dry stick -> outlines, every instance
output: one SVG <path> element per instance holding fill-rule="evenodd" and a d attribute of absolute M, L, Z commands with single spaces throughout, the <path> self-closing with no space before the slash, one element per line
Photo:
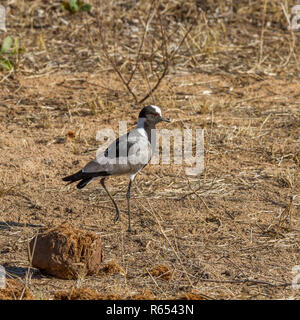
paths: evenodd
<path fill-rule="evenodd" d="M 33 255 L 35 250 L 37 239 L 37 234 L 34 241 L 33 250 L 31 253 L 30 249 L 29 240 L 27 237 L 27 246 L 29 261 L 29 265 L 26 272 L 25 283 L 22 292 L 20 296 L 20 300 L 22 300 L 26 289 L 28 287 L 29 279 L 31 278 L 30 271 L 32 264 Z"/>
<path fill-rule="evenodd" d="M 202 186 L 200 182 L 200 186 L 195 190 L 192 189 L 190 185 L 190 181 L 188 180 L 189 187 L 192 191 L 187 193 L 180 198 L 177 199 L 175 199 L 180 201 L 191 195 L 193 195 L 197 193 L 202 187 L 203 189 L 203 184 Z M 215 176 L 210 184 L 210 187 L 204 191 L 206 191 L 206 192 L 210 190 L 215 182 L 215 181 L 217 178 L 217 176 Z"/>
<path fill-rule="evenodd" d="M 6 282 L 7 287 L 8 286 L 11 291 L 11 292 L 13 295 L 14 300 L 17 300 L 17 298 L 11 284 L 7 281 Z"/>
<path fill-rule="evenodd" d="M 149 98 L 158 87 L 160 84 L 163 78 L 167 75 L 169 67 L 169 63 L 167 61 L 167 64 L 166 64 L 162 74 L 161 75 L 158 79 L 156 83 L 150 90 L 142 99 L 138 101 L 138 104 L 140 104 L 142 103 Z"/>
<path fill-rule="evenodd" d="M 243 279 L 239 280 L 229 280 L 205 279 L 199 278 L 198 281 L 206 282 L 221 283 L 244 283 L 255 284 L 259 284 L 268 285 L 274 287 L 285 287 L 292 286 L 292 283 L 280 283 L 278 284 L 260 280 Z"/>
<path fill-rule="evenodd" d="M 155 11 L 151 14 L 152 10 L 151 10 L 155 1 L 156 0 L 152 0 L 151 6 L 149 12 L 144 29 L 144 31 L 142 37 L 136 57 L 135 65 L 131 73 L 127 82 L 127 85 L 129 85 L 137 69 L 137 67 L 140 61 L 140 57 L 142 49 L 144 45 L 144 41 L 147 33 L 148 31 L 149 25 L 151 22 L 153 18 Z"/>
<path fill-rule="evenodd" d="M 265 26 L 266 10 L 268 0 L 264 0 L 263 14 L 262 19 L 262 26 L 260 38 L 260 49 L 259 64 L 263 63 L 262 62 L 263 54 L 263 46 L 264 38 Z"/>
<path fill-rule="evenodd" d="M 161 44 L 163 55 L 163 64 L 165 67 L 165 69 L 169 69 L 168 68 L 167 64 L 168 58 L 167 39 L 166 38 L 164 30 L 162 24 L 161 16 L 159 15 L 160 22 L 160 26 L 162 38 L 162 46 Z M 152 96 L 151 87 L 151 85 L 149 79 L 146 75 L 145 70 L 145 66 L 143 62 L 144 61 L 141 61 L 141 65 L 139 67 L 140 72 L 145 80 L 148 86 L 149 97 Z M 150 60 L 150 69 L 152 74 L 156 74 L 154 75 L 157 76 L 158 82 L 160 77 L 157 72 L 154 67 L 153 69 L 153 64 L 154 58 L 153 60 L 154 54 L 154 42 L 152 42 Z M 144 101 L 139 101 L 140 104 Z M 158 52 L 159 48 L 155 51 Z M 164 74 L 163 77 L 165 76 Z"/>
<path fill-rule="evenodd" d="M 164 62 L 163 60 L 164 68 L 162 74 L 158 78 L 156 83 L 142 99 L 138 100 L 135 94 L 130 86 L 130 83 L 139 63 L 139 59 L 146 35 L 147 25 L 146 25 L 141 43 L 137 54 L 136 65 L 133 71 L 132 77 L 130 77 L 128 81 L 126 81 L 120 70 L 117 66 L 116 61 L 110 57 L 108 49 L 105 44 L 105 40 L 101 29 L 100 21 L 103 21 L 101 20 L 98 13 L 98 17 L 97 21 L 101 39 L 103 51 L 105 56 L 110 63 L 112 67 L 119 77 L 125 86 L 128 91 L 134 99 L 136 104 L 140 104 L 149 98 L 158 87 L 163 79 L 167 74 L 169 70 L 170 61 L 172 61 L 175 55 L 178 51 L 182 45 L 189 33 L 192 31 L 194 24 L 192 24 L 185 34 L 176 48 L 170 56 L 166 49 L 164 56 Z M 148 16 L 148 22 L 150 23 L 154 14 Z M 198 11 L 196 16 L 195 21 L 197 21 L 200 11 Z M 166 45 L 163 40 L 163 45 L 167 46 Z M 163 36 L 165 41 L 167 39 Z M 151 6 L 152 9 L 152 3 Z"/>
<path fill-rule="evenodd" d="M 180 257 L 176 251 L 172 244 L 166 235 L 153 209 L 148 199 L 147 200 L 148 204 L 151 210 L 151 211 L 147 209 L 147 208 L 143 206 L 146 211 L 153 215 L 156 220 L 158 225 L 159 225 L 161 232 L 165 238 L 175 254 L 183 269 L 183 271 L 186 275 L 191 287 L 194 287 L 193 283 L 191 280 L 189 276 L 190 275 L 187 271 Z M 147 271 L 159 289 L 161 289 L 155 280 L 149 272 L 148 269 Z M 208 296 L 201 293 L 200 293 L 202 296 L 207 298 L 208 299 L 212 299 L 212 298 Z M 137 186 L 138 191 L 141 193 L 141 192 Z"/>
<path fill-rule="evenodd" d="M 292 226 L 292 222 L 291 220 L 293 208 L 293 202 L 295 198 L 295 196 L 290 196 L 290 200 L 289 203 L 280 215 L 279 219 L 278 226 L 282 226 L 281 225 L 285 219 L 286 221 L 288 217 L 289 219 L 289 223 L 290 227 Z"/>
<path fill-rule="evenodd" d="M 194 26 L 194 24 L 192 24 L 183 37 L 177 47 L 170 56 L 168 55 L 170 54 L 166 53 L 167 55 L 166 59 L 167 58 L 164 62 L 165 66 L 164 67 L 163 73 L 161 75 L 158 79 L 156 83 L 152 88 L 138 103 L 140 104 L 142 103 L 149 98 L 152 93 L 157 89 L 160 84 L 162 80 L 167 74 L 169 70 L 170 61 L 172 61 L 175 55 L 178 51 L 184 42 L 188 35 L 192 30 Z M 195 21 L 198 19 L 200 12 L 198 11 Z"/>
<path fill-rule="evenodd" d="M 146 268 L 147 272 L 155 284 L 162 293 L 166 296 L 165 292 L 163 290 L 158 284 L 154 277 L 152 276 L 151 272 L 149 272 L 148 268 L 147 270 Z"/>
<path fill-rule="evenodd" d="M 172 249 L 178 260 L 182 266 L 184 271 L 186 274 L 188 280 L 191 286 L 193 286 L 193 284 L 189 277 L 188 273 L 185 268 L 183 263 L 180 257 L 173 246 L 169 239 L 165 233 L 158 218 L 157 217 L 153 208 L 151 204 L 150 205 L 150 201 L 146 198 L 148 205 L 151 210 L 151 211 L 147 209 L 147 208 L 143 206 L 145 210 L 149 212 L 155 219 L 160 228 L 161 232 L 165 238 Z M 137 189 L 141 195 L 142 194 L 138 187 Z"/>
<path fill-rule="evenodd" d="M 297 60 L 297 59 L 294 48 L 295 48 L 295 41 L 296 41 L 294 32 L 293 31 L 292 24 L 291 26 L 290 18 L 283 3 L 281 2 L 280 4 L 286 19 L 289 26 L 288 27 L 291 32 L 292 40 L 292 45 L 290 45 L 290 52 L 288 57 L 285 63 L 282 65 L 283 67 L 287 65 L 289 63 L 292 53 L 294 56 L 296 62 Z"/>
<path fill-rule="evenodd" d="M 205 207 L 208 213 L 215 219 L 219 220 L 221 223 L 221 221 L 213 212 L 213 210 L 212 210 L 208 207 L 206 203 L 203 199 L 197 192 L 200 188 L 194 191 L 191 186 L 190 183 L 189 179 L 187 177 L 188 184 L 191 191 L 192 189 L 192 194 L 196 195 L 198 197 Z"/>
<path fill-rule="evenodd" d="M 117 66 L 114 60 L 110 57 L 108 49 L 105 43 L 105 38 L 104 40 L 103 34 L 101 28 L 100 21 L 102 21 L 102 18 L 101 20 L 98 13 L 98 16 L 97 22 L 99 30 L 100 36 L 100 37 L 102 44 L 103 51 L 106 58 L 110 63 L 112 67 L 119 77 L 127 89 L 134 99 L 136 104 L 138 103 L 138 100 L 136 96 L 125 79 L 124 78 L 121 72 Z"/>
<path fill-rule="evenodd" d="M 141 51 L 144 45 L 144 42 L 146 34 L 148 30 L 148 27 L 154 15 L 155 11 L 151 14 L 153 6 L 155 0 L 153 0 L 150 7 L 149 14 L 147 18 L 145 27 L 141 42 L 136 56 L 136 61 L 135 66 L 128 80 L 126 81 L 116 63 L 109 55 L 108 48 L 107 50 L 102 32 L 101 33 L 100 22 L 99 24 L 100 19 L 98 19 L 98 27 L 100 32 L 100 36 L 103 48 L 104 53 L 106 57 L 112 66 L 114 70 L 118 75 L 121 80 L 129 92 L 133 97 L 135 101 L 136 104 L 138 104 L 138 101 L 136 96 L 133 91 L 130 87 L 130 83 L 136 71 L 140 59 Z"/>
<path fill-rule="evenodd" d="M 149 79 L 146 74 L 145 71 L 145 67 L 143 62 L 142 61 L 140 66 L 139 64 L 139 69 L 141 74 L 145 80 L 147 84 L 149 91 L 151 90 L 151 85 Z M 152 70 L 152 67 L 151 68 Z"/>
<path fill-rule="evenodd" d="M 124 236 L 122 231 L 121 234 L 121 247 L 122 261 L 124 268 L 125 266 L 125 255 L 124 240 Z M 127 280 L 128 268 L 126 265 L 126 269 L 124 271 L 124 278 L 125 286 L 127 286 Z"/>
<path fill-rule="evenodd" d="M 14 71 L 14 69 L 10 70 L 8 74 L 3 77 L 0 81 L 0 83 L 1 83 L 8 79 Z"/>
<path fill-rule="evenodd" d="M 163 22 L 160 15 L 159 14 L 160 28 L 162 39 L 162 49 L 164 60 L 165 61 L 167 61 L 169 58 L 168 47 L 168 43 L 169 39 L 167 39 L 165 31 L 163 26 Z"/>

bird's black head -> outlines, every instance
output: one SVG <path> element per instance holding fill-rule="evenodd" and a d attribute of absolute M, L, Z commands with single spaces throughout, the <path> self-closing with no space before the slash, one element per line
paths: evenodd
<path fill-rule="evenodd" d="M 146 119 L 143 121 L 146 121 L 150 123 L 156 124 L 162 121 L 169 122 L 170 122 L 170 120 L 166 118 L 162 117 L 161 109 L 157 106 L 151 105 L 147 106 L 145 106 L 141 111 L 139 115 L 139 120 L 144 119 Z"/>

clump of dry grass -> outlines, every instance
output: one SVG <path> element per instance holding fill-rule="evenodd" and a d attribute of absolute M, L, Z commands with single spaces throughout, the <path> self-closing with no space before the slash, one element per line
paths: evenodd
<path fill-rule="evenodd" d="M 124 275 L 125 273 L 124 269 L 115 261 L 113 260 L 104 265 L 104 266 L 100 271 L 100 273 L 108 274 L 113 275 L 111 274 L 119 273 Z"/>
<path fill-rule="evenodd" d="M 149 272 L 149 274 L 153 277 L 160 279 L 166 280 L 169 281 L 172 279 L 174 271 L 170 269 L 167 265 L 163 264 L 159 265 L 153 266 Z"/>
<path fill-rule="evenodd" d="M 33 294 L 30 291 L 27 287 L 24 287 L 24 285 L 21 281 L 12 279 L 7 279 L 6 282 L 5 287 L 4 289 L 0 289 L 0 300 L 33 300 L 34 298 Z"/>

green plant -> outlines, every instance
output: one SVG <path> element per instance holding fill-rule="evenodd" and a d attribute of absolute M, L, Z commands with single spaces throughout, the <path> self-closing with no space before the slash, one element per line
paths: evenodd
<path fill-rule="evenodd" d="M 23 53 L 24 49 L 20 48 L 18 38 L 14 38 L 14 40 L 9 36 L 4 39 L 0 51 L 0 66 L 1 66 L 5 69 L 9 70 L 9 71 L 13 69 L 15 64 L 12 58 L 10 57 L 17 56 L 22 53 Z"/>
<path fill-rule="evenodd" d="M 91 9 L 91 5 L 83 2 L 84 1 L 78 0 L 70 0 L 69 2 L 65 1 L 63 1 L 62 6 L 63 10 L 66 10 L 72 13 L 75 13 L 81 11 L 85 11 L 89 12 Z"/>

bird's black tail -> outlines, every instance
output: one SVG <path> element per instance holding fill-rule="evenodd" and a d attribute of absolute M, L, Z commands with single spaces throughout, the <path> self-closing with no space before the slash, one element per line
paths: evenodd
<path fill-rule="evenodd" d="M 84 172 L 81 170 L 76 173 L 69 176 L 65 177 L 61 180 L 70 182 L 68 184 L 81 180 L 77 185 L 78 190 L 79 189 L 81 189 L 84 187 L 91 181 L 95 178 L 98 177 L 111 175 L 107 172 Z"/>

